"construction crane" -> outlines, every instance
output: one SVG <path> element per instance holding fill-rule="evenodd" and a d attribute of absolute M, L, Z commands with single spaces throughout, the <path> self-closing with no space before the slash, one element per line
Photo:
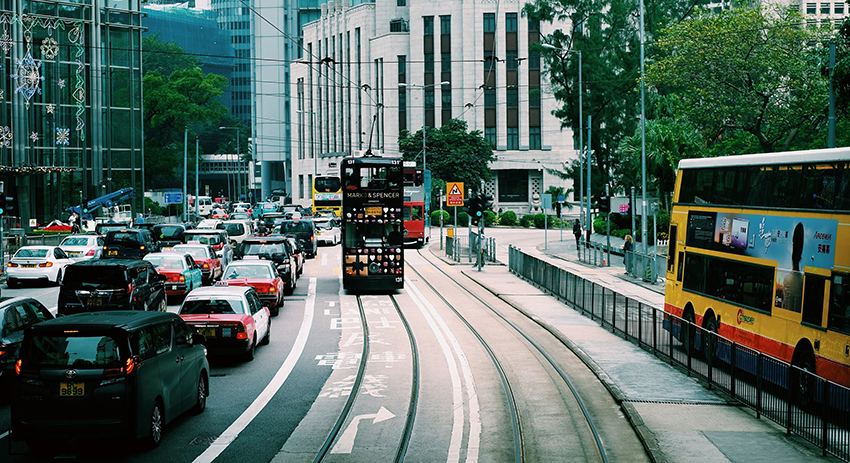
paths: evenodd
<path fill-rule="evenodd" d="M 133 188 L 124 188 L 88 201 L 80 205 L 67 208 L 66 211 L 70 213 L 75 213 L 85 220 L 93 220 L 92 212 L 102 207 L 110 208 L 115 205 L 131 199 L 135 196 L 135 192 Z"/>

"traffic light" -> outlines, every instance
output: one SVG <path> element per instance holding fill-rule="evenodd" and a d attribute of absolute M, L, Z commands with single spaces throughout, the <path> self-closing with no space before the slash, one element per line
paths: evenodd
<path fill-rule="evenodd" d="M 6 208 L 6 204 L 5 189 L 4 187 L 5 185 L 3 181 L 0 181 L 0 215 L 3 215 Z"/>
<path fill-rule="evenodd" d="M 81 209 L 84 214 L 85 214 L 89 213 L 89 209 L 88 205 L 89 203 L 89 199 L 87 198 L 85 198 L 82 203 L 81 205 Z"/>
<path fill-rule="evenodd" d="M 480 196 L 471 196 L 468 202 L 468 208 L 470 220 L 472 224 L 477 225 L 483 214 L 483 210 Z"/>

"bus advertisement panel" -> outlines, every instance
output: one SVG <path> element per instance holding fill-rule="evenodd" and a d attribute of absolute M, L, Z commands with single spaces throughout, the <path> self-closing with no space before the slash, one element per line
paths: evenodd
<path fill-rule="evenodd" d="M 342 202 L 343 253 L 342 271 L 343 287 L 347 290 L 361 290 L 390 291 L 403 288 L 404 274 L 403 251 L 403 181 L 401 160 L 375 157 L 344 158 L 342 168 L 343 197 Z"/>
<path fill-rule="evenodd" d="M 313 180 L 312 191 L 312 212 L 315 216 L 318 212 L 327 211 L 333 212 L 338 218 L 341 214 L 342 194 L 341 178 L 337 176 L 318 176 Z"/>
<path fill-rule="evenodd" d="M 804 152 L 775 153 L 680 161 L 671 217 L 665 295 L 665 311 L 742 345 L 785 361 L 845 386 L 850 386 L 850 149 L 830 149 Z M 681 341 L 684 332 L 674 323 L 666 324 Z M 705 341 L 696 338 L 695 350 L 706 350 Z M 723 360 L 729 353 L 705 352 Z"/>

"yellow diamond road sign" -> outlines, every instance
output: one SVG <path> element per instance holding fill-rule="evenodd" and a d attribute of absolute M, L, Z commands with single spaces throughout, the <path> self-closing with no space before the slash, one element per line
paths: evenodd
<path fill-rule="evenodd" d="M 447 182 L 446 186 L 447 190 L 447 206 L 464 206 L 464 186 L 463 182 Z"/>

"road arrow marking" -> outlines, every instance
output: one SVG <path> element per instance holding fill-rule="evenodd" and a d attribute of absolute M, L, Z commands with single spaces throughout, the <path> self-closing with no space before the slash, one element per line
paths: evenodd
<path fill-rule="evenodd" d="M 337 440 L 336 444 L 331 451 L 332 454 L 351 454 L 353 449 L 360 421 L 372 419 L 372 424 L 376 424 L 390 419 L 396 416 L 385 408 L 381 406 L 377 413 L 357 415 L 353 417 L 349 424 Z"/>

